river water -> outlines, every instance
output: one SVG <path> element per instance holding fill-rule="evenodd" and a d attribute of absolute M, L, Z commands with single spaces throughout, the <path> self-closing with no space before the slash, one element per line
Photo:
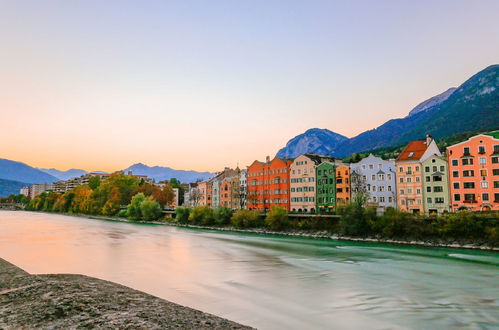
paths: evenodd
<path fill-rule="evenodd" d="M 42 213 L 0 211 L 0 256 L 31 273 L 77 273 L 113 281 L 161 297 L 168 300 L 262 329 L 385 329 L 389 328 L 406 329 L 490 328 L 499 326 L 499 254 L 488 252 L 464 250 L 419 248 L 325 240 L 235 234 L 152 225 L 124 223 Z"/>

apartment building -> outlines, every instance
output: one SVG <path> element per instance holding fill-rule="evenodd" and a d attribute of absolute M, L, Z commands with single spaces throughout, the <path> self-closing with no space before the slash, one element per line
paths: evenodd
<path fill-rule="evenodd" d="M 325 213 L 332 213 L 336 212 L 336 170 L 337 166 L 333 163 L 328 161 L 325 161 L 320 164 L 316 166 L 316 204 L 317 212 L 322 214 Z"/>
<path fill-rule="evenodd" d="M 422 162 L 423 176 L 423 201 L 425 214 L 436 215 L 451 211 L 450 206 L 450 199 L 449 184 L 447 160 L 443 157 L 433 155 Z"/>
<path fill-rule="evenodd" d="M 384 160 L 371 154 L 369 156 L 354 164 L 350 164 L 351 172 L 351 179 L 352 199 L 357 191 L 360 191 L 367 194 L 368 198 L 368 205 L 375 206 L 384 209 L 388 207 L 397 207 L 396 196 L 396 169 L 395 160 Z"/>
<path fill-rule="evenodd" d="M 436 143 L 431 136 L 427 135 L 425 140 L 419 140 L 410 142 L 404 149 L 396 160 L 396 175 L 398 195 L 397 198 L 398 208 L 403 211 L 415 213 L 424 213 L 422 171 L 422 163 L 430 157 L 435 155 L 442 156 Z"/>
<path fill-rule="evenodd" d="M 351 201 L 350 174 L 351 176 L 350 167 L 344 163 L 343 165 L 339 165 L 336 169 L 336 202 L 337 206 L 342 205 L 348 205 Z"/>
<path fill-rule="evenodd" d="M 448 163 L 450 182 L 451 207 L 453 211 L 461 210 L 480 211 L 499 210 L 499 131 L 489 133 L 476 135 L 468 139 L 468 140 L 448 147 L 447 152 Z"/>
<path fill-rule="evenodd" d="M 281 159 L 277 157 L 271 160 L 268 156 L 266 161 L 262 162 L 255 160 L 248 168 L 248 208 L 263 211 L 267 211 L 277 206 L 284 208 L 289 211 L 290 207 L 289 194 L 289 167 L 293 161 L 286 159 Z"/>

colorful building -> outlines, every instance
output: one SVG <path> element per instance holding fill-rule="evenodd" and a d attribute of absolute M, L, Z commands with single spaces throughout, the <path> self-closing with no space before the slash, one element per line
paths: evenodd
<path fill-rule="evenodd" d="M 336 206 L 343 205 L 348 205 L 351 201 L 350 174 L 350 169 L 348 165 L 343 164 L 336 168 Z"/>
<path fill-rule="evenodd" d="M 451 206 L 453 211 L 461 210 L 465 209 L 473 211 L 478 211 L 499 210 L 499 131 L 495 131 L 487 134 L 480 134 L 472 137 L 468 140 L 448 147 L 447 152 L 450 181 Z"/>
<path fill-rule="evenodd" d="M 422 167 L 421 163 L 430 157 L 436 155 L 441 156 L 439 149 L 432 137 L 428 135 L 425 140 L 412 141 L 404 149 L 396 160 L 396 175 L 398 195 L 397 198 L 398 208 L 403 211 L 415 213 L 424 213 L 423 196 Z"/>
<path fill-rule="evenodd" d="M 336 165 L 331 162 L 325 161 L 320 164 L 316 166 L 316 208 L 318 213 L 332 213 L 336 212 Z"/>
<path fill-rule="evenodd" d="M 424 212 L 431 215 L 436 214 L 440 215 L 442 213 L 451 211 L 450 206 L 449 184 L 447 160 L 443 157 L 434 155 L 422 162 L 423 176 L 423 196 Z"/>
<path fill-rule="evenodd" d="M 271 160 L 267 157 L 266 162 L 254 161 L 248 168 L 248 208 L 263 211 L 267 211 L 277 206 L 284 208 L 289 211 L 290 207 L 289 194 L 289 167 L 292 161 L 287 159 L 281 159 L 277 157 Z"/>
<path fill-rule="evenodd" d="M 351 181 L 352 199 L 355 195 L 356 191 L 360 191 L 367 194 L 368 200 L 368 205 L 374 206 L 382 208 L 392 207 L 396 208 L 397 204 L 396 199 L 396 172 L 395 160 L 384 160 L 371 154 L 369 156 L 354 164 L 350 164 L 351 172 Z"/>
<path fill-rule="evenodd" d="M 312 154 L 303 154 L 294 159 L 290 166 L 290 210 L 293 212 L 307 212 L 316 213 L 316 166 L 320 164 L 324 161 L 334 161 L 334 158 Z"/>
<path fill-rule="evenodd" d="M 240 208 L 242 209 L 246 209 L 248 205 L 247 200 L 247 170 L 244 169 L 240 171 L 239 185 L 240 183 Z"/>

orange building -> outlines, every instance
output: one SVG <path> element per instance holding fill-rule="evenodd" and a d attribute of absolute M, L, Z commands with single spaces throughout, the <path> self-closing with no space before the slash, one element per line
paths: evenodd
<path fill-rule="evenodd" d="M 289 167 L 293 161 L 286 159 L 281 159 L 277 157 L 271 160 L 268 156 L 266 162 L 254 161 L 248 168 L 248 175 L 247 179 L 248 189 L 248 208 L 263 211 L 267 211 L 277 206 L 284 208 L 289 211 L 290 204 L 289 193 Z"/>
<path fill-rule="evenodd" d="M 451 200 L 451 207 L 453 211 L 467 209 L 473 211 L 480 211 L 499 210 L 499 130 L 488 134 L 482 134 L 474 136 L 466 141 L 447 147 Z"/>
<path fill-rule="evenodd" d="M 351 198 L 350 176 L 351 172 L 349 166 L 345 165 L 341 165 L 336 168 L 336 201 L 337 205 L 345 205 L 350 203 Z"/>
<path fill-rule="evenodd" d="M 401 210 L 414 213 L 424 213 L 422 171 L 422 163 L 430 157 L 435 155 L 441 156 L 439 149 L 432 137 L 428 135 L 425 140 L 419 140 L 410 142 L 401 153 L 396 160 L 397 197 L 398 208 Z"/>

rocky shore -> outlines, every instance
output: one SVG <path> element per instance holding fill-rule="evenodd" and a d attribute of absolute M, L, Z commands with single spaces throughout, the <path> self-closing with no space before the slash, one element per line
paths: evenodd
<path fill-rule="evenodd" d="M 225 319 L 186 307 L 175 304 L 133 289 L 114 283 L 86 276 L 65 274 L 57 275 L 31 275 L 19 268 L 0 258 L 0 329 L 39 328 L 95 328 L 188 329 L 250 329 L 250 328 Z"/>

